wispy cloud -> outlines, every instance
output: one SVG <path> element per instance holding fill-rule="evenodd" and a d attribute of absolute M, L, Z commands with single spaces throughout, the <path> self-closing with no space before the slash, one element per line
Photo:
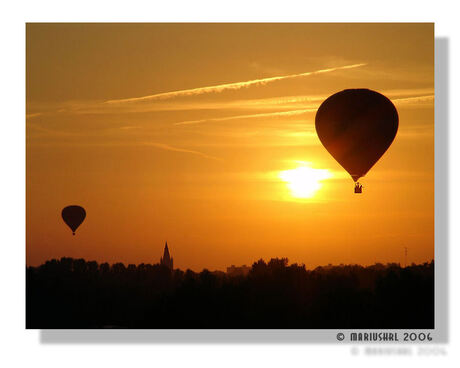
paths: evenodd
<path fill-rule="evenodd" d="M 215 160 L 220 160 L 222 159 L 212 156 L 210 156 L 201 152 L 197 151 L 180 148 L 161 143 L 149 142 L 143 142 L 142 145 L 146 146 L 150 146 L 169 151 L 177 152 L 188 153 L 200 156 L 204 158 Z"/>
<path fill-rule="evenodd" d="M 418 96 L 393 99 L 391 100 L 396 104 L 417 104 L 430 102 L 434 102 L 434 94 L 430 94 L 432 95 Z"/>
<path fill-rule="evenodd" d="M 356 68 L 367 65 L 364 63 L 358 63 L 360 64 L 355 64 L 343 66 L 296 74 L 273 77 L 258 79 L 247 81 L 224 84 L 219 85 L 202 87 L 191 89 L 182 90 L 160 93 L 139 97 L 111 100 L 105 101 L 106 104 L 111 104 L 135 102 L 157 100 L 167 99 L 184 96 L 192 96 L 210 93 L 219 93 L 226 90 L 237 90 L 257 85 L 265 85 L 277 81 L 296 78 L 309 76 L 317 74 L 333 72 L 339 70 Z"/>
<path fill-rule="evenodd" d="M 318 108 L 321 102 L 325 100 L 329 95 L 301 95 L 281 96 L 257 99 L 243 99 L 217 102 L 213 101 L 191 101 L 187 102 L 167 101 L 151 101 L 151 103 L 133 104 L 108 104 L 93 102 L 67 102 L 64 108 L 48 111 L 48 114 L 58 113 L 79 114 L 94 114 L 98 115 L 115 114 L 147 113 L 177 111 L 208 110 L 222 110 L 226 109 L 237 110 L 296 110 L 302 108 Z M 434 96 L 432 89 L 408 89 L 404 90 L 390 90 L 380 92 L 390 98 L 394 103 L 403 103 L 412 104 L 429 102 Z M 34 118 L 47 113 L 34 113 L 26 115 L 28 119 Z"/>
<path fill-rule="evenodd" d="M 147 103 L 137 104 L 109 104 L 90 102 L 79 102 L 67 103 L 65 107 L 58 112 L 72 114 L 94 114 L 98 115 L 111 114 L 149 113 L 160 112 L 184 111 L 199 110 L 221 110 L 225 109 L 240 110 L 256 110 L 293 109 L 311 107 L 309 108 L 317 107 L 327 96 L 300 95 L 298 96 L 282 96 L 259 99 L 248 99 L 224 101 L 217 102 L 205 101 L 177 102 L 179 101 L 147 101 Z M 57 109 L 52 113 L 58 113 Z"/>
<path fill-rule="evenodd" d="M 40 116 L 43 114 L 39 112 L 37 113 L 32 113 L 26 114 L 26 118 L 29 119 Z"/>
<path fill-rule="evenodd" d="M 306 102 L 317 102 L 309 105 L 309 108 L 305 109 L 300 109 L 278 112 L 265 113 L 241 115 L 230 116 L 218 118 L 212 118 L 195 120 L 183 121 L 172 124 L 175 125 L 187 125 L 204 123 L 209 122 L 214 122 L 253 118 L 269 117 L 298 115 L 316 111 L 320 102 L 324 100 L 327 96 L 287 96 L 283 97 L 255 100 L 240 101 L 238 105 L 240 106 L 245 103 L 246 108 L 252 107 L 255 108 L 280 108 L 299 107 Z M 400 91 L 389 91 L 388 96 L 394 96 L 391 100 L 396 104 L 417 104 L 430 102 L 434 101 L 434 94 L 422 95 L 420 96 L 398 97 L 410 95 L 410 93 L 416 93 L 424 90 L 404 90 Z"/>
<path fill-rule="evenodd" d="M 110 147 L 148 146 L 167 151 L 184 153 L 199 156 L 206 159 L 221 161 L 223 159 L 209 155 L 202 152 L 178 147 L 163 143 L 144 141 L 139 141 L 135 140 L 131 141 L 110 140 L 98 141 L 89 141 L 80 137 L 76 140 L 69 141 L 60 139 L 56 141 L 43 140 L 41 136 L 39 135 L 33 138 L 38 138 L 27 143 L 34 146 L 63 146 L 67 147 L 72 146 L 87 146 Z M 63 132 L 53 132 L 45 130 L 49 138 L 50 133 L 56 133 L 55 136 L 58 137 L 66 136 L 71 138 L 75 138 L 75 134 L 71 134 Z"/>
<path fill-rule="evenodd" d="M 295 110 L 279 112 L 242 115 L 232 116 L 217 118 L 184 121 L 175 123 L 172 125 L 187 125 L 203 123 L 208 122 L 222 121 L 233 120 L 248 118 L 274 117 L 279 116 L 293 116 L 303 114 L 309 112 L 316 111 L 316 109 L 303 109 L 299 110 Z"/>

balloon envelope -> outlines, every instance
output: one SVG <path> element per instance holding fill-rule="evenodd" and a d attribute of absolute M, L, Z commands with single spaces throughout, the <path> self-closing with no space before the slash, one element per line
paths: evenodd
<path fill-rule="evenodd" d="M 395 138 L 398 128 L 398 114 L 396 108 L 388 98 L 377 92 L 367 89 L 349 89 L 337 93 L 326 99 L 318 109 L 315 120 L 316 131 L 321 142 L 327 150 L 351 176 L 355 182 L 361 177 L 365 175 L 387 150 Z"/>
<path fill-rule="evenodd" d="M 84 209 L 84 208 L 81 207 L 76 205 L 70 205 L 72 206 L 68 206 L 63 209 L 61 214 L 64 221 L 71 229 L 74 236 L 76 230 L 86 217 L 86 213 Z"/>

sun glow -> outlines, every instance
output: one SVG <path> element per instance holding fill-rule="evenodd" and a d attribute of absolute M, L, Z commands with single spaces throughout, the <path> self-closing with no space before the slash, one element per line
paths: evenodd
<path fill-rule="evenodd" d="M 279 172 L 279 178 L 285 182 L 290 191 L 292 196 L 296 198 L 312 198 L 322 186 L 322 181 L 331 178 L 332 174 L 329 170 L 323 169 L 314 169 L 307 163 L 301 162 L 301 166 L 291 170 L 287 170 Z"/>

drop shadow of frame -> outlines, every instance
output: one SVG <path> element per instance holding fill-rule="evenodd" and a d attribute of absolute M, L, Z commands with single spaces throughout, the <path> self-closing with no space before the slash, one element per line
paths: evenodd
<path fill-rule="evenodd" d="M 449 139 L 449 60 L 449 39 L 445 37 L 435 38 L 435 213 L 435 326 L 433 343 L 447 343 L 449 338 L 448 323 L 448 261 L 449 205 Z M 228 330 L 218 329 L 188 330 L 182 329 L 172 330 L 80 330 L 63 329 L 59 330 L 40 330 L 40 344 L 65 344 L 130 343 L 135 344 L 188 343 L 231 343 L 235 344 L 256 343 L 337 343 L 336 334 L 347 330 L 278 330 L 274 329 L 260 330 Z"/>

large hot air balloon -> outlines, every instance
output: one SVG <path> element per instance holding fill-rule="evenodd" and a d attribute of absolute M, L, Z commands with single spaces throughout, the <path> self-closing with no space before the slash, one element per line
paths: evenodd
<path fill-rule="evenodd" d="M 394 140 L 398 129 L 398 114 L 396 108 L 388 98 L 377 92 L 367 89 L 347 89 L 328 97 L 321 105 L 316 113 L 315 124 L 317 133 L 321 142 L 327 150 L 350 175 L 355 183 L 355 193 L 361 193 L 362 187 L 357 180 L 364 176 L 386 151 Z"/>
<path fill-rule="evenodd" d="M 75 231 L 80 225 L 86 217 L 86 213 L 85 209 L 79 206 L 75 205 L 70 205 L 72 206 L 68 206 L 63 209 L 61 214 L 64 221 L 70 228 L 72 231 L 73 235 L 75 235 Z"/>

